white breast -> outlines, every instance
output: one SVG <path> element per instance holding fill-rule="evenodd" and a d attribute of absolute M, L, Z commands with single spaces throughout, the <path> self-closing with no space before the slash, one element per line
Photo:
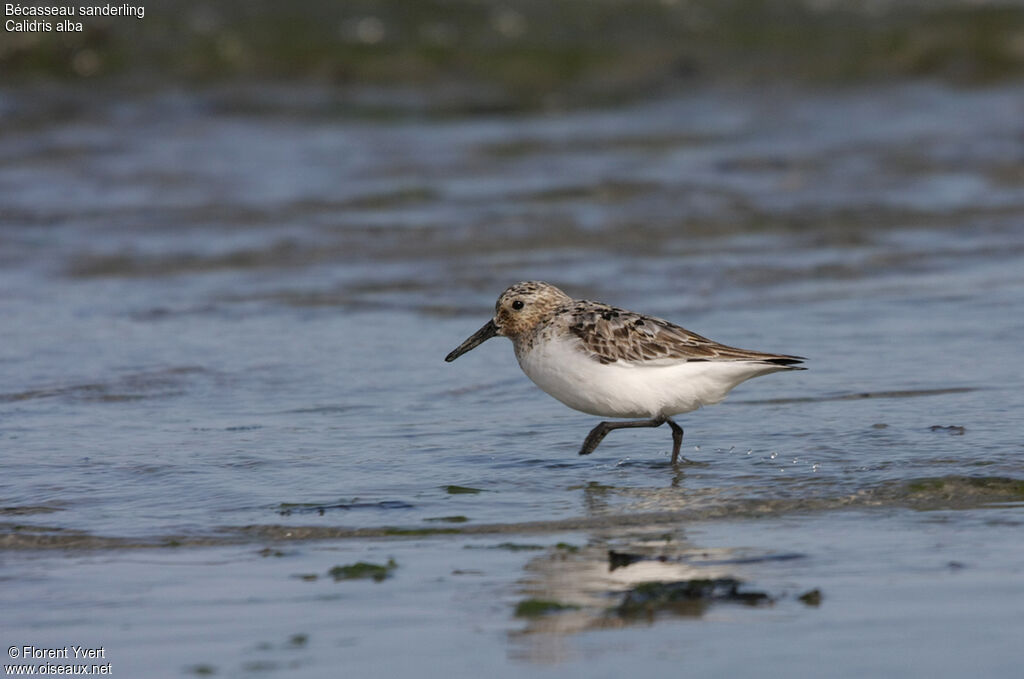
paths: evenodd
<path fill-rule="evenodd" d="M 578 349 L 578 341 L 571 336 L 548 337 L 524 351 L 517 346 L 517 358 L 524 373 L 545 392 L 572 408 L 592 415 L 623 418 L 651 418 L 690 412 L 702 406 L 721 402 L 733 387 L 750 378 L 783 369 L 779 366 L 752 361 L 708 361 L 692 362 L 664 360 L 639 364 L 620 361 L 604 365 Z"/>

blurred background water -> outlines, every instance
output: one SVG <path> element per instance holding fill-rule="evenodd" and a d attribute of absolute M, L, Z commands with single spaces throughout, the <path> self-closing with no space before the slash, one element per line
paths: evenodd
<path fill-rule="evenodd" d="M 1024 5 L 1018 2 L 366 2 L 342 3 L 147 3 L 145 18 L 85 19 L 81 34 L 0 33 L 0 596 L 9 646 L 104 645 L 119 676 L 351 674 L 611 674 L 686 670 L 696 676 L 757 676 L 766 668 L 798 676 L 1017 676 L 1023 588 L 1020 531 L 1024 484 L 1019 348 L 1024 316 Z M 589 458 L 575 453 L 595 419 L 559 405 L 521 375 L 507 341 L 494 340 L 449 366 L 442 357 L 488 318 L 497 294 L 518 279 L 546 279 L 573 294 L 665 317 L 727 344 L 808 356 L 809 370 L 745 383 L 724 404 L 683 417 L 685 466 L 669 466 L 667 430 L 617 431 Z M 654 598 L 637 617 L 621 600 L 634 587 L 733 577 L 772 605 L 714 596 L 686 607 Z M 383 582 L 334 580 L 332 566 L 395 559 Z"/>

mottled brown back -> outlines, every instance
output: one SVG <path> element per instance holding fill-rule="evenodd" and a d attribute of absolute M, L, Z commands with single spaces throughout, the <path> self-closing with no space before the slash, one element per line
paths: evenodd
<path fill-rule="evenodd" d="M 578 300 L 558 307 L 553 319 L 560 319 L 580 341 L 583 348 L 596 360 L 605 364 L 620 361 L 635 363 L 664 360 L 712 361 L 754 360 L 788 366 L 802 362 L 800 357 L 771 354 L 741 349 L 720 344 L 662 319 L 644 315 L 596 302 Z"/>

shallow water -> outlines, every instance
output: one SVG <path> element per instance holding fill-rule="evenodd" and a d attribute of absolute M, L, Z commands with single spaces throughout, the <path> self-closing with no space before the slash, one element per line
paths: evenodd
<path fill-rule="evenodd" d="M 1019 533 L 1024 499 L 1019 343 L 1024 324 L 1024 88 L 1005 86 L 965 91 L 923 84 L 829 91 L 712 89 L 622 109 L 483 118 L 370 122 L 311 113 L 223 112 L 215 92 L 137 97 L 47 121 L 13 116 L 0 137 L 0 372 L 0 513 L 3 636 L 18 645 L 104 644 L 120 676 L 247 675 L 347 667 L 365 674 L 448 674 L 484 664 L 502 676 L 569 671 L 600 675 L 688 666 L 697 677 L 751 674 L 765 663 L 796 675 L 818 675 L 825 656 L 838 676 L 869 676 L 897 666 L 904 676 L 1013 676 L 1022 586 Z M 512 281 L 546 279 L 574 294 L 658 315 L 731 345 L 808 356 L 808 372 L 773 375 L 741 385 L 724 404 L 681 417 L 689 465 L 670 467 L 668 430 L 615 431 L 589 458 L 575 453 L 595 419 L 555 403 L 520 374 L 507 341 L 494 339 L 449 366 L 442 357 L 486 320 L 496 295 Z M 660 612 L 640 622 L 608 614 L 630 582 L 729 576 L 773 598 L 770 607 L 712 603 L 697 617 Z M 391 558 L 399 565 L 386 581 L 335 582 L 326 573 L 334 565 Z M 538 618 L 516 618 L 516 604 L 533 597 L 577 607 Z M 6 90 L 4 111 L 46 110 L 45 95 Z M 607 550 L 640 551 L 656 559 L 610 571 Z M 802 604 L 797 595 L 818 588 L 819 606 Z"/>

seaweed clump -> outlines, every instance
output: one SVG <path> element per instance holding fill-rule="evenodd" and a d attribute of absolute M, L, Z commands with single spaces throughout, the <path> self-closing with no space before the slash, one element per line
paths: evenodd
<path fill-rule="evenodd" d="M 387 563 L 383 565 L 365 562 L 358 562 L 353 564 L 336 566 L 330 569 L 327 573 L 337 581 L 356 579 L 372 579 L 376 582 L 380 582 L 389 577 L 394 569 L 398 567 L 394 559 L 389 559 Z"/>
<path fill-rule="evenodd" d="M 701 616 L 711 603 L 733 602 L 751 606 L 774 603 L 772 597 L 765 592 L 753 591 L 740 591 L 741 581 L 734 578 L 723 578 L 707 579 L 700 578 L 688 580 L 671 582 L 651 582 L 642 584 L 626 592 L 618 607 L 613 610 L 616 614 L 622 617 L 652 616 L 660 612 L 668 612 L 685 616 Z"/>
<path fill-rule="evenodd" d="M 515 615 L 518 617 L 534 617 L 569 610 L 575 610 L 580 607 L 572 604 L 564 604 L 558 601 L 531 598 L 522 601 L 516 606 Z"/>

